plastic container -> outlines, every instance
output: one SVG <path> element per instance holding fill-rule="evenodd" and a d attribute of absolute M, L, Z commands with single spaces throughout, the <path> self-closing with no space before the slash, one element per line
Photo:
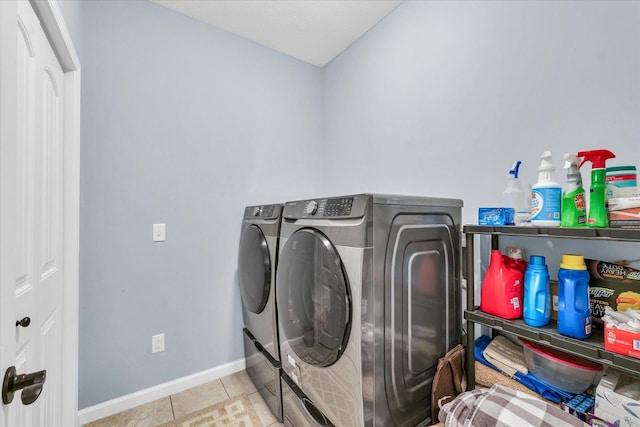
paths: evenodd
<path fill-rule="evenodd" d="M 616 166 L 614 167 L 607 167 L 605 180 L 606 186 L 606 198 L 614 198 L 629 197 L 638 195 L 637 182 L 637 174 L 635 166 Z"/>
<path fill-rule="evenodd" d="M 567 353 L 535 343 L 520 339 L 523 346 L 524 355 L 527 366 L 530 372 L 538 379 L 552 386 L 567 392 L 575 394 L 582 393 L 593 384 L 597 384 L 602 376 L 603 372 L 603 366 L 598 363 Z"/>
<path fill-rule="evenodd" d="M 517 319 L 522 317 L 522 302 L 524 294 L 523 281 L 523 273 L 519 268 L 509 266 L 504 264 L 503 255 L 499 250 L 492 250 L 490 264 L 482 282 L 480 307 L 482 311 L 506 319 Z"/>
<path fill-rule="evenodd" d="M 524 322 L 530 326 L 539 327 L 544 326 L 549 323 L 551 316 L 551 296 L 548 269 L 543 256 L 531 255 L 529 263 L 524 278 L 524 301 L 523 314 Z"/>
<path fill-rule="evenodd" d="M 525 198 L 525 194 L 522 188 L 520 180 L 518 178 L 519 168 L 522 162 L 517 160 L 509 171 L 509 177 L 505 189 L 502 194 L 502 206 L 512 208 L 514 209 L 514 221 L 515 225 L 525 225 L 528 217 L 530 219 L 530 205 L 527 206 Z"/>
<path fill-rule="evenodd" d="M 591 319 L 589 295 L 589 283 L 590 277 L 588 272 L 582 255 L 567 254 L 563 254 L 562 261 L 558 274 L 558 316 L 557 329 L 560 334 L 578 339 L 585 339 L 591 336 Z"/>
<path fill-rule="evenodd" d="M 541 163 L 538 169 L 538 182 L 532 186 L 531 213 L 531 222 L 533 226 L 554 227 L 559 227 L 561 220 L 561 211 L 562 189 L 560 185 L 552 180 L 552 173 L 555 169 L 552 162 L 551 151 L 544 151 L 541 157 Z"/>

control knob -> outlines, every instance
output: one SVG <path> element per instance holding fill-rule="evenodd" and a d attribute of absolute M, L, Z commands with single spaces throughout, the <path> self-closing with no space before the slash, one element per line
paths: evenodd
<path fill-rule="evenodd" d="M 260 216 L 260 215 L 262 211 L 261 207 L 255 207 L 253 211 L 253 215 L 257 217 Z"/>
<path fill-rule="evenodd" d="M 310 200 L 305 208 L 305 213 L 310 214 L 308 215 L 313 215 L 317 212 L 318 204 L 315 200 Z"/>

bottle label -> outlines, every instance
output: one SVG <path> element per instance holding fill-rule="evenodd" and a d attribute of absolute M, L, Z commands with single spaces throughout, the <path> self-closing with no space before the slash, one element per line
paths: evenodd
<path fill-rule="evenodd" d="M 532 216 L 532 221 L 560 221 L 561 217 L 561 205 L 562 191 L 558 186 L 554 188 L 539 188 L 533 189 L 531 202 Z"/>
<path fill-rule="evenodd" d="M 585 194 L 582 192 L 578 192 L 574 197 L 574 203 L 577 210 L 584 211 L 586 210 Z"/>

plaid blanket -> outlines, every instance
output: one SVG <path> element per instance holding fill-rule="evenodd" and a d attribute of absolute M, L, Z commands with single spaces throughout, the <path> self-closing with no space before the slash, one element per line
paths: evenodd
<path fill-rule="evenodd" d="M 588 425 L 560 409 L 530 395 L 499 385 L 495 385 L 489 389 L 483 388 L 470 391 L 461 394 L 452 401 L 443 406 L 439 414 L 439 419 L 444 422 L 447 427 L 548 427 L 569 426 L 584 427 Z"/>

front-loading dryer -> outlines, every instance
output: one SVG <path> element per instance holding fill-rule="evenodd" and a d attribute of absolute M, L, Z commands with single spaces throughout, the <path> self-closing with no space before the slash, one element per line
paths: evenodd
<path fill-rule="evenodd" d="M 453 199 L 360 194 L 347 196 L 286 202 L 283 212 L 276 288 L 283 374 L 295 384 L 314 408 L 333 424 L 343 426 L 412 426 L 429 424 L 431 387 L 439 358 L 461 341 L 460 321 L 461 315 L 459 280 L 462 201 Z"/>
<path fill-rule="evenodd" d="M 244 326 L 243 330 L 246 368 L 249 375 L 276 418 L 282 421 L 282 404 L 280 376 L 281 372 L 275 293 L 275 284 L 278 250 L 278 245 L 282 208 L 282 204 L 247 206 L 244 211 L 238 257 L 238 280 L 241 296 Z"/>

